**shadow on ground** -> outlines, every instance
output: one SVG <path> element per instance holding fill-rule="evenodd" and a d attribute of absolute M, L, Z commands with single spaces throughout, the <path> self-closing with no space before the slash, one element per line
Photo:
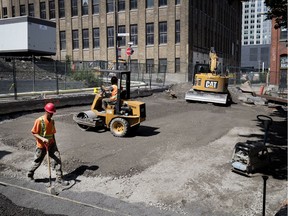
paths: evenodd
<path fill-rule="evenodd" d="M 287 180 L 287 112 L 282 109 L 282 107 L 277 107 L 277 111 L 276 111 L 269 116 L 273 120 L 266 133 L 265 128 L 265 122 L 255 119 L 258 123 L 257 125 L 263 133 L 263 135 L 256 134 L 252 134 L 243 137 L 251 138 L 255 138 L 259 141 L 246 140 L 246 144 L 253 144 L 257 143 L 264 146 L 264 151 L 260 151 L 255 155 L 252 157 L 259 157 L 257 158 L 259 161 L 263 160 L 262 166 L 260 165 L 261 169 L 256 172 L 271 176 L 276 179 L 283 180 Z M 276 117 L 284 119 L 279 121 L 275 121 Z M 265 145 L 265 131 L 267 138 Z"/>

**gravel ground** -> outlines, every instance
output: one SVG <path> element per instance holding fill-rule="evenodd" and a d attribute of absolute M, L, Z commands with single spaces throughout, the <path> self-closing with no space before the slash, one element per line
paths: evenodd
<path fill-rule="evenodd" d="M 231 146 L 238 142 L 263 137 L 263 130 L 252 121 L 258 113 L 273 115 L 276 123 L 271 129 L 271 143 L 276 143 L 283 146 L 287 145 L 287 115 L 285 111 L 273 109 L 271 114 L 271 109 L 265 106 L 254 106 L 240 104 L 236 95 L 232 95 L 234 104 L 230 107 L 201 103 L 187 103 L 183 100 L 185 93 L 191 86 L 185 83 L 171 86 L 170 90 L 140 99 L 147 104 L 147 119 L 136 136 L 122 139 L 112 137 L 108 132 L 96 136 L 91 132 L 87 132 L 84 140 L 83 131 L 74 130 L 72 135 L 71 130 L 76 127 L 72 120 L 73 113 L 78 112 L 81 107 L 67 108 L 64 112 L 59 111 L 55 117 L 57 128 L 62 134 L 58 142 L 69 142 L 71 146 L 63 146 L 63 164 L 65 168 L 66 178 L 76 179 L 82 183 L 76 185 L 70 190 L 84 193 L 94 190 L 100 193 L 131 203 L 142 203 L 165 210 L 171 210 L 180 215 L 258 215 L 261 208 L 262 190 L 262 182 L 261 177 L 251 178 L 240 177 L 230 172 Z M 25 178 L 25 172 L 33 155 L 34 138 L 29 135 L 31 123 L 40 113 L 31 113 L 24 116 L 17 116 L 0 121 L 1 133 L 1 150 L 2 164 L 0 170 L 3 175 L 13 175 L 18 178 Z M 278 170 L 277 175 L 270 179 L 268 214 L 272 215 L 287 193 L 287 165 L 285 170 Z M 44 165 L 37 170 L 39 178 L 46 176 L 47 171 Z M 25 128 L 24 131 L 18 130 L 17 134 L 12 134 L 10 128 L 14 127 Z M 4 197 L 0 197 L 1 202 L 10 202 Z M 91 153 L 91 146 L 98 150 Z M 14 162 L 21 160 L 21 164 Z M 8 153 L 13 151 L 13 156 Z M 37 211 L 36 215 L 42 213 Z"/>

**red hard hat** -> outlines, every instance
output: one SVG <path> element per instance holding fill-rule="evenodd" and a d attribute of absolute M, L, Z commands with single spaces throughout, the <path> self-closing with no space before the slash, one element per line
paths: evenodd
<path fill-rule="evenodd" d="M 44 108 L 45 111 L 49 113 L 55 113 L 56 111 L 55 105 L 52 103 L 47 103 Z"/>

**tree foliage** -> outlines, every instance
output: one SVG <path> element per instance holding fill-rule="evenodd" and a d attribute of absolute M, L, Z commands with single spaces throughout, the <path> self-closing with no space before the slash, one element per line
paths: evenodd
<path fill-rule="evenodd" d="M 281 27 L 287 28 L 287 9 L 288 5 L 287 4 L 287 0 L 265 0 L 265 3 L 268 8 L 268 12 L 266 13 L 267 17 L 267 19 L 271 19 L 275 18 L 276 23 L 274 27 L 276 29 L 280 28 Z"/>

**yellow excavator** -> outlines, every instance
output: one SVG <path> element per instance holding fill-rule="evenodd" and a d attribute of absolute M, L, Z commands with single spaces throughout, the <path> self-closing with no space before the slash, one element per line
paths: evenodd
<path fill-rule="evenodd" d="M 200 66 L 198 71 L 195 71 L 194 85 L 185 95 L 185 101 L 196 101 L 216 103 L 223 104 L 227 104 L 228 100 L 228 85 L 229 77 L 218 72 L 217 71 L 218 61 L 218 57 L 213 47 L 212 46 L 209 55 L 210 60 L 209 67 L 210 71 L 207 71 L 207 67 L 202 67 Z"/>
<path fill-rule="evenodd" d="M 124 70 L 100 70 L 101 73 L 107 73 L 109 74 L 108 78 L 113 76 L 117 77 L 118 82 L 117 84 L 118 88 L 117 99 L 113 104 L 108 104 L 106 110 L 102 110 L 102 100 L 105 96 L 106 93 L 104 88 L 101 88 L 101 91 L 96 94 L 90 110 L 84 111 L 78 113 L 73 116 L 73 120 L 77 123 L 81 130 L 87 131 L 93 128 L 105 128 L 110 129 L 111 133 L 116 137 L 123 137 L 127 135 L 131 131 L 136 131 L 139 127 L 141 122 L 145 121 L 146 117 L 146 107 L 144 102 L 138 101 L 130 100 L 130 76 L 131 72 Z"/>

